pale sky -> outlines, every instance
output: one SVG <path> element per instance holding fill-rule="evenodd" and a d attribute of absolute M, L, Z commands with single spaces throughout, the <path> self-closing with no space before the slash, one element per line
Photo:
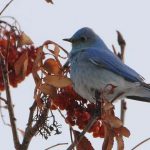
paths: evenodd
<path fill-rule="evenodd" d="M 92 28 L 105 42 L 110 49 L 112 44 L 117 45 L 116 48 L 119 48 L 116 42 L 116 30 L 119 30 L 123 34 L 127 44 L 126 51 L 126 64 L 133 68 L 145 78 L 146 82 L 150 82 L 150 43 L 150 16 L 149 18 L 150 10 L 150 0 L 113 0 L 114 1 L 106 0 L 53 0 L 55 4 L 53 5 L 46 3 L 45 0 L 15 0 L 4 13 L 3 15 L 15 17 L 20 24 L 22 30 L 29 35 L 36 45 L 40 45 L 45 41 L 49 39 L 58 43 L 69 51 L 71 47 L 69 43 L 62 41 L 62 39 L 72 36 L 78 29 L 86 26 Z M 150 104 L 127 100 L 128 101 L 127 105 L 128 109 L 126 115 L 125 125 L 131 132 L 131 136 L 125 139 L 125 150 L 129 150 L 141 141 L 149 137 L 150 137 L 150 121 L 149 117 L 150 111 Z M 34 83 L 31 77 L 28 77 L 25 82 L 19 85 L 19 88 L 12 90 L 12 94 L 15 105 L 15 111 L 17 119 L 17 124 L 19 128 L 24 129 L 26 125 L 28 114 L 29 113 L 28 109 L 33 101 L 33 97 Z M 68 126 L 63 123 L 59 116 L 56 116 L 62 125 L 62 134 L 58 136 L 52 136 L 46 141 L 38 136 L 33 139 L 29 147 L 29 150 L 43 150 L 48 147 L 63 142 L 70 142 Z M 3 125 L 1 120 L 0 122 L 1 140 L 0 149 L 13 150 L 12 136 L 10 128 Z M 87 135 L 94 146 L 95 150 L 100 150 L 103 139 L 94 138 L 90 135 Z M 146 150 L 150 148 L 150 141 L 141 146 L 136 150 Z M 0 11 L 5 6 L 8 0 L 1 0 L 0 5 Z M 116 113 L 119 117 L 119 101 L 116 104 Z M 65 150 L 68 146 L 64 146 L 53 149 L 56 150 Z M 4 113 L 7 121 L 7 113 Z"/>

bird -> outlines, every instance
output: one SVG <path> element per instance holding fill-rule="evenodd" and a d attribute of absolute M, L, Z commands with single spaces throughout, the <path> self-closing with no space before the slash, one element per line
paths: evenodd
<path fill-rule="evenodd" d="M 97 92 L 109 101 L 113 102 L 119 99 L 126 98 L 146 102 L 150 102 L 150 85 L 144 82 L 144 78 L 133 69 L 128 66 L 121 61 L 118 56 L 117 56 L 108 48 L 104 42 L 90 27 L 84 27 L 80 29 L 70 38 L 63 39 L 64 41 L 71 42 L 72 48 L 69 54 L 69 57 L 65 65 L 70 65 L 70 77 L 72 81 L 73 85 L 73 89 L 83 98 L 89 101 L 89 102 L 96 103 L 96 92 Z"/>

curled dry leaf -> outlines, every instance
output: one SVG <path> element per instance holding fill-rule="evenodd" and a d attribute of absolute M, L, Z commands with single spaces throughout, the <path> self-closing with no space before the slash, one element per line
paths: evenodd
<path fill-rule="evenodd" d="M 22 76 L 20 77 L 25 78 L 27 70 L 28 64 L 28 52 L 27 51 L 23 53 L 15 63 L 14 66 L 15 72 L 17 76 Z"/>
<path fill-rule="evenodd" d="M 53 74 L 58 75 L 61 71 L 59 64 L 57 61 L 51 58 L 49 59 L 47 59 L 44 63 L 43 67 L 49 74 Z"/>
<path fill-rule="evenodd" d="M 55 75 L 47 75 L 44 79 L 45 83 L 49 84 L 57 88 L 61 88 L 71 85 L 72 83 L 71 79 L 70 79 L 66 77 Z"/>
<path fill-rule="evenodd" d="M 56 88 L 50 85 L 46 84 L 42 84 L 39 88 L 40 91 L 45 94 L 48 95 L 52 98 L 54 98 L 57 94 Z"/>
<path fill-rule="evenodd" d="M 22 32 L 19 40 L 19 44 L 22 46 L 23 45 L 32 45 L 33 43 L 33 42 L 30 37 L 23 32 Z"/>

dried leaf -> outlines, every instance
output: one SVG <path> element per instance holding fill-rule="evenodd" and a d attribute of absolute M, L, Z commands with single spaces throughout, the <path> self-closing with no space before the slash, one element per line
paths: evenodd
<path fill-rule="evenodd" d="M 28 64 L 28 52 L 27 51 L 23 53 L 15 63 L 14 66 L 15 72 L 17 76 L 22 76 L 20 77 L 25 78 Z"/>
<path fill-rule="evenodd" d="M 54 52 L 55 57 L 59 58 L 58 57 L 60 52 L 59 46 L 57 45 L 55 45 Z"/>
<path fill-rule="evenodd" d="M 61 88 L 71 85 L 72 83 L 71 79 L 70 79 L 66 77 L 59 76 L 55 75 L 47 75 L 44 79 L 45 83 L 49 84 L 57 88 Z"/>
<path fill-rule="evenodd" d="M 130 131 L 125 127 L 121 127 L 120 132 L 120 134 L 126 137 L 129 137 L 130 135 Z"/>
<path fill-rule="evenodd" d="M 53 98 L 57 95 L 56 88 L 50 85 L 46 84 L 42 84 L 39 88 L 40 91 L 47 95 L 51 95 L 49 96 Z"/>
<path fill-rule="evenodd" d="M 115 117 L 109 116 L 111 117 L 108 117 L 109 124 L 110 124 L 112 128 L 121 128 L 119 127 L 123 126 L 123 124 L 121 120 L 117 117 L 113 116 Z"/>
<path fill-rule="evenodd" d="M 80 142 L 77 147 L 77 150 L 94 150 L 94 148 L 92 146 L 91 142 L 84 136 Z M 80 136 L 80 132 L 74 130 L 73 132 L 75 137 L 75 139 L 77 139 L 78 140 Z"/>
<path fill-rule="evenodd" d="M 19 40 L 19 44 L 22 46 L 23 45 L 32 45 L 33 43 L 33 42 L 30 37 L 23 32 L 22 32 Z"/>
<path fill-rule="evenodd" d="M 107 111 L 114 108 L 113 104 L 110 102 L 109 102 L 105 104 L 103 108 L 105 112 L 106 111 Z"/>
<path fill-rule="evenodd" d="M 58 75 L 59 74 L 61 70 L 58 62 L 55 60 L 51 58 L 49 59 L 47 59 L 44 63 L 43 67 L 50 75 L 51 73 L 54 74 Z"/>
<path fill-rule="evenodd" d="M 117 145 L 117 149 L 120 150 L 124 150 L 124 143 L 123 139 L 121 135 L 117 136 L 116 137 Z"/>
<path fill-rule="evenodd" d="M 113 145 L 114 141 L 114 136 L 113 131 L 110 126 L 109 124 L 104 123 L 104 130 L 105 134 L 104 141 L 102 146 L 102 150 L 112 150 Z"/>
<path fill-rule="evenodd" d="M 41 48 L 38 48 L 37 53 L 37 55 L 33 65 L 32 72 L 33 77 L 36 84 L 36 85 L 40 84 L 38 83 L 42 81 L 41 80 L 37 72 L 42 65 L 42 61 L 43 51 L 42 52 L 43 48 L 42 50 L 43 47 L 39 47 Z"/>

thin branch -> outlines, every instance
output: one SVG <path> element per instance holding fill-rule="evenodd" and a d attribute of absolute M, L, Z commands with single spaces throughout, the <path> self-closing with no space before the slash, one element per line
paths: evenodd
<path fill-rule="evenodd" d="M 19 149 L 19 147 L 20 145 L 18 136 L 17 131 L 16 122 L 15 124 L 16 119 L 14 113 L 12 101 L 10 92 L 9 81 L 8 72 L 6 63 L 2 54 L 0 52 L 0 64 L 2 72 L 4 84 L 6 92 L 7 103 L 9 115 L 10 121 L 12 128 L 11 127 L 13 136 L 14 144 L 15 148 L 18 149 Z"/>
<path fill-rule="evenodd" d="M 71 143 L 73 143 L 73 130 L 71 126 L 69 129 L 70 133 Z M 74 148 L 72 149 L 74 150 Z"/>
<path fill-rule="evenodd" d="M 52 148 L 63 145 L 67 145 L 69 143 L 60 143 L 55 145 L 54 145 L 45 149 L 46 150 L 52 149 Z"/>
<path fill-rule="evenodd" d="M 23 141 L 21 145 L 21 150 L 27 150 L 32 138 L 33 138 L 33 137 L 37 132 L 39 128 L 45 121 L 46 120 L 49 109 L 50 108 L 46 107 L 42 110 L 42 113 L 39 119 L 40 120 L 37 120 L 33 127 L 31 126 L 32 122 L 32 119 L 33 113 L 36 107 L 36 102 L 35 102 L 30 109 L 30 113 L 28 123 L 28 127 L 26 128 L 25 135 Z"/>
<path fill-rule="evenodd" d="M 87 125 L 81 133 L 78 139 L 75 139 L 73 143 L 67 148 L 67 150 L 71 150 L 76 146 L 77 146 L 84 136 L 85 134 L 91 127 L 97 119 L 98 117 L 95 113 L 91 118 Z"/>
<path fill-rule="evenodd" d="M 13 1 L 14 0 L 10 0 L 3 9 L 0 13 L 1 16 L 2 14 L 6 9 Z"/>
<path fill-rule="evenodd" d="M 120 47 L 121 51 L 121 52 L 119 56 L 123 63 L 125 62 L 125 49 L 126 43 L 122 35 L 119 31 L 117 31 L 118 39 L 118 43 Z M 122 99 L 121 102 L 121 110 L 120 117 L 124 125 L 125 117 L 125 113 L 127 109 L 126 104 L 127 106 L 125 99 Z"/>
<path fill-rule="evenodd" d="M 148 138 L 144 140 L 138 144 L 133 148 L 130 150 L 135 150 L 136 148 L 140 146 L 144 143 L 150 140 L 150 138 Z"/>
<path fill-rule="evenodd" d="M 0 96 L 0 100 L 4 102 L 6 104 L 7 104 L 7 100 L 1 97 Z"/>

